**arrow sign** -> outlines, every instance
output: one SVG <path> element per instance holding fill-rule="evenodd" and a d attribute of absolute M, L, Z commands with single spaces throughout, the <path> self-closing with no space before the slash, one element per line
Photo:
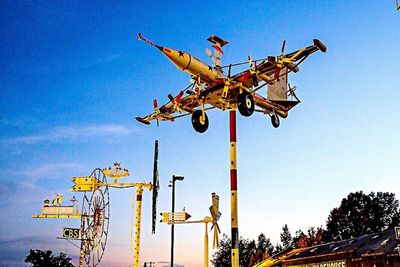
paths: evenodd
<path fill-rule="evenodd" d="M 184 211 L 180 211 L 182 212 L 167 213 L 169 212 L 161 213 L 159 214 L 163 216 L 162 220 L 159 221 L 161 222 L 166 222 L 169 224 L 182 223 L 191 218 L 191 215 Z"/>
<path fill-rule="evenodd" d="M 71 191 L 76 192 L 94 191 L 95 190 L 101 186 L 100 180 L 96 178 L 90 177 L 73 177 L 71 181 L 75 184 L 71 187 Z"/>

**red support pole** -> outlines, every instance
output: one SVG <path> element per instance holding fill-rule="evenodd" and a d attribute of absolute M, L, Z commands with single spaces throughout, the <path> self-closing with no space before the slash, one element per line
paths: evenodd
<path fill-rule="evenodd" d="M 237 173 L 236 150 L 236 110 L 229 110 L 230 137 L 230 176 L 231 198 L 231 267 L 239 267 L 239 245 L 238 222 L 237 194 Z"/>

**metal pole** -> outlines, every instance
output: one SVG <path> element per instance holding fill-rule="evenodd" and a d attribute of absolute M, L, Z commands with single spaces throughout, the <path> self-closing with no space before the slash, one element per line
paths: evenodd
<path fill-rule="evenodd" d="M 236 110 L 233 109 L 229 111 L 230 137 L 230 177 L 231 199 L 231 267 L 239 267 L 239 245 L 238 222 L 238 217 L 237 194 L 237 170 L 236 147 Z"/>
<path fill-rule="evenodd" d="M 136 207 L 136 223 L 134 251 L 134 267 L 139 267 L 139 261 L 140 243 L 140 234 L 141 228 L 140 230 L 141 222 L 141 214 L 142 198 L 143 190 L 142 186 L 138 186 L 136 189 L 137 196 Z"/>
<path fill-rule="evenodd" d="M 79 263 L 79 267 L 83 267 L 84 263 L 85 249 L 86 244 L 86 240 L 84 240 L 84 236 L 85 220 L 81 218 L 81 241 L 80 252 Z"/>
<path fill-rule="evenodd" d="M 209 254 L 208 241 L 208 229 L 207 224 L 209 223 L 205 222 L 205 229 L 204 246 L 204 266 L 207 267 L 208 267 L 208 258 Z"/>
<path fill-rule="evenodd" d="M 173 267 L 174 253 L 174 224 L 172 224 L 171 227 L 171 267 Z M 175 175 L 173 175 L 172 180 L 172 213 L 174 213 L 175 205 Z"/>

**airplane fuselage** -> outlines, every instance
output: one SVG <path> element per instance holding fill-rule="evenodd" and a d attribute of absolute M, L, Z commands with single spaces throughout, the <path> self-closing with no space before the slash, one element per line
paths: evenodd
<path fill-rule="evenodd" d="M 213 83 L 216 79 L 222 77 L 218 70 L 210 66 L 193 56 L 189 53 L 164 47 L 159 47 L 160 51 L 179 69 L 195 77 L 200 77 L 201 82 L 208 84 Z"/>

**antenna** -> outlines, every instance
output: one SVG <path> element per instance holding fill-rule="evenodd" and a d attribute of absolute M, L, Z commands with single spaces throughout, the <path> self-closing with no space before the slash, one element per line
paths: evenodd
<path fill-rule="evenodd" d="M 159 182 L 158 163 L 158 140 L 155 140 L 154 160 L 153 175 L 153 183 L 152 202 L 152 234 L 155 234 L 156 225 L 157 209 L 157 202 L 159 186 Z"/>

